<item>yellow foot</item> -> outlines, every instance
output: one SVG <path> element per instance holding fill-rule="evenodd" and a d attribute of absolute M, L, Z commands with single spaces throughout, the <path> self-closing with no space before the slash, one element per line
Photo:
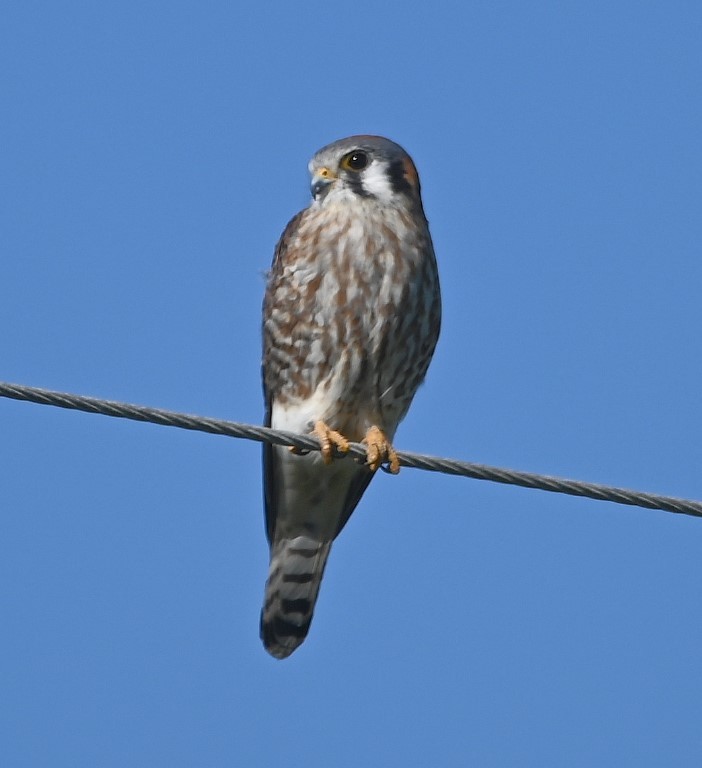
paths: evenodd
<path fill-rule="evenodd" d="M 386 460 L 389 464 L 389 471 L 394 474 L 399 473 L 400 469 L 399 459 L 396 452 L 382 430 L 376 426 L 369 427 L 363 442 L 366 446 L 367 454 L 367 462 L 371 470 L 376 471 Z"/>
<path fill-rule="evenodd" d="M 349 442 L 343 435 L 327 426 L 323 421 L 316 421 L 314 427 L 313 434 L 319 439 L 321 446 L 321 452 L 323 460 L 325 464 L 329 464 L 333 461 L 335 447 L 340 453 L 346 453 L 349 449 Z"/>

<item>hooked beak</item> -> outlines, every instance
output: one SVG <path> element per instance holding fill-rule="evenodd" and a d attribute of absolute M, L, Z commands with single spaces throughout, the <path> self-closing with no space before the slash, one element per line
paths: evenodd
<path fill-rule="evenodd" d="M 323 167 L 318 169 L 313 173 L 311 183 L 311 192 L 314 199 L 321 199 L 328 191 L 333 181 L 337 178 L 328 167 Z"/>

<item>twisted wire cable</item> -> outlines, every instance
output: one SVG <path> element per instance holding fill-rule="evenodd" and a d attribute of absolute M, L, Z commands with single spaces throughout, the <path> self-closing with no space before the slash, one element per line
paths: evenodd
<path fill-rule="evenodd" d="M 70 409 L 220 435 L 294 447 L 303 451 L 321 450 L 319 442 L 315 437 L 248 424 L 200 416 L 16 384 L 0 382 L 0 397 Z M 702 502 L 592 483 L 490 466 L 452 459 L 398 451 L 400 464 L 406 467 L 547 491 L 694 516 L 702 518 Z M 365 461 L 366 451 L 362 444 L 351 442 L 348 455 Z"/>

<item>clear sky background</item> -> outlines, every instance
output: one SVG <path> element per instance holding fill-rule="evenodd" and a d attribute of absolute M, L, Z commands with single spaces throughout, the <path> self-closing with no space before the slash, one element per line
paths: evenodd
<path fill-rule="evenodd" d="M 289 218 L 309 201 L 307 159 L 331 140 L 359 132 L 383 133 L 408 148 L 419 169 L 443 282 L 444 326 L 432 369 L 396 439 L 398 448 L 702 499 L 702 432 L 700 340 L 702 269 L 702 5 L 698 2 L 461 2 L 443 3 L 31 2 L 6 3 L 0 32 L 0 379 L 260 424 L 260 303 L 275 242 Z M 702 520 L 415 471 L 377 478 L 332 552 L 309 640 L 288 661 L 278 662 L 262 651 L 257 622 L 267 568 L 257 444 L 0 399 L 0 761 L 3 766 L 312 766 L 702 766 Z"/>

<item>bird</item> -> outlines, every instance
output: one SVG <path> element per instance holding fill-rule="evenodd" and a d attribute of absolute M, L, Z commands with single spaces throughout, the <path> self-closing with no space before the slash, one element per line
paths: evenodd
<path fill-rule="evenodd" d="M 270 562 L 260 623 L 260 635 L 266 650 L 278 660 L 290 656 L 307 636 L 327 559 L 333 544 L 380 466 L 395 474 L 401 466 L 391 441 L 426 373 L 438 340 L 441 321 L 441 298 L 436 258 L 422 202 L 419 177 L 413 160 L 401 146 L 382 136 L 360 135 L 337 140 L 320 149 L 309 162 L 312 201 L 289 221 L 276 247 L 264 295 L 262 372 L 266 427 L 317 436 L 322 450 L 306 452 L 265 442 L 263 449 L 264 503 Z M 365 464 L 343 457 L 351 442 L 363 442 L 367 454 Z"/>

